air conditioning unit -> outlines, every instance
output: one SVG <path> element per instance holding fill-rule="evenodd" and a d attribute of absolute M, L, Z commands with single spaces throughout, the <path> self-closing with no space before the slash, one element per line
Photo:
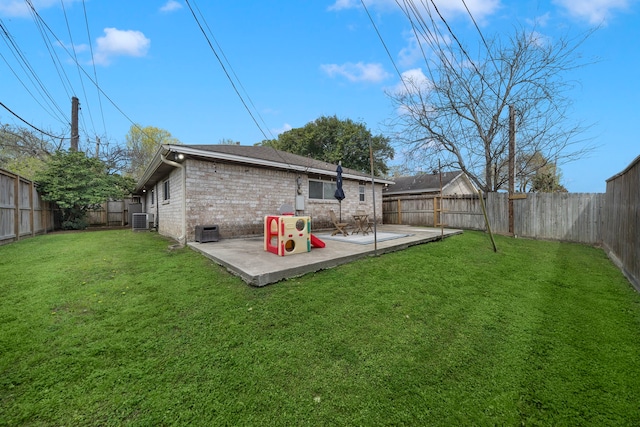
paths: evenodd
<path fill-rule="evenodd" d="M 132 216 L 132 228 L 134 231 L 143 230 L 148 230 L 153 228 L 154 219 L 154 215 L 149 213 L 134 213 Z"/>

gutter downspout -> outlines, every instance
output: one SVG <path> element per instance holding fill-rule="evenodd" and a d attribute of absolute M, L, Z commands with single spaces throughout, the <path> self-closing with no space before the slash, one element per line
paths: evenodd
<path fill-rule="evenodd" d="M 167 159 L 164 154 L 160 153 L 162 163 L 164 163 L 181 169 L 182 175 L 182 235 L 178 237 L 179 244 L 186 245 L 187 240 L 186 235 L 186 169 L 184 165 Z"/>

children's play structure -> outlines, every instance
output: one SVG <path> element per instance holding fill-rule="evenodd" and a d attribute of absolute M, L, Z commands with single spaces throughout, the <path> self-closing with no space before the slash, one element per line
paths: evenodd
<path fill-rule="evenodd" d="M 275 254 L 281 256 L 310 252 L 312 246 L 319 248 L 325 247 L 325 243 L 321 240 L 311 234 L 311 218 L 307 216 L 277 215 L 267 215 L 264 221 L 264 250 Z"/>

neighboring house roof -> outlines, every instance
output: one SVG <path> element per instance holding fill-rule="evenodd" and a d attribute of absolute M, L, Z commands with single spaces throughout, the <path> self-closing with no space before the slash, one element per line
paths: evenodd
<path fill-rule="evenodd" d="M 449 172 L 442 172 L 442 174 L 423 174 L 411 176 L 398 177 L 394 178 L 395 183 L 388 186 L 383 190 L 383 195 L 419 194 L 430 193 L 439 193 L 442 185 L 443 192 L 456 181 L 462 179 L 466 180 L 471 188 L 474 187 L 466 175 L 461 171 L 451 171 Z"/>
<path fill-rule="evenodd" d="M 165 144 L 159 149 L 137 185 L 136 192 L 140 192 L 145 186 L 153 185 L 167 175 L 175 166 L 175 162 L 179 160 L 179 155 L 210 161 L 221 161 L 275 169 L 294 171 L 309 174 L 315 174 L 335 178 L 337 165 L 278 150 L 271 147 L 261 146 L 226 145 L 173 145 Z M 353 169 L 343 168 L 343 179 L 370 180 L 371 176 Z M 377 177 L 373 180 L 380 184 L 393 184 L 393 181 Z"/>

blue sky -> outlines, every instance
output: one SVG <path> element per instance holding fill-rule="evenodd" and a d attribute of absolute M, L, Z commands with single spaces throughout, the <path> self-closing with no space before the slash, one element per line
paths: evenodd
<path fill-rule="evenodd" d="M 387 134 L 386 122 L 397 114 L 385 92 L 400 82 L 394 63 L 402 73 L 423 68 L 410 35 L 410 25 L 393 0 L 364 0 L 376 28 L 359 0 L 333 0 L 189 1 L 191 10 L 185 1 L 30 0 L 41 19 L 39 27 L 25 0 L 0 0 L 1 35 L 0 48 L 0 101 L 30 124 L 54 134 L 70 134 L 71 95 L 79 97 L 81 106 L 80 126 L 81 146 L 93 145 L 96 137 L 110 144 L 122 144 L 132 123 L 163 128 L 185 144 L 215 144 L 226 138 L 250 145 L 329 114 L 362 122 L 375 134 Z M 579 36 L 593 27 L 600 27 L 579 49 L 585 61 L 594 63 L 566 77 L 578 83 L 571 95 L 574 101 L 571 119 L 594 125 L 584 134 L 596 148 L 590 157 L 560 166 L 564 185 L 572 192 L 605 192 L 605 180 L 624 169 L 640 152 L 638 100 L 640 93 L 638 70 L 640 66 L 640 4 L 635 0 L 435 0 L 456 35 L 465 45 L 478 47 L 478 33 L 465 8 L 466 3 L 485 37 L 510 33 L 515 25 L 527 27 L 537 22 L 537 31 L 552 39 L 564 34 Z M 226 69 L 226 74 L 194 19 L 191 9 L 197 14 Z M 6 109 L 0 108 L 0 123 L 25 125 Z M 394 62 L 389 57 L 375 31 L 377 27 Z M 243 98 L 238 97 L 230 79 Z M 91 80 L 99 84 L 101 94 Z"/>

